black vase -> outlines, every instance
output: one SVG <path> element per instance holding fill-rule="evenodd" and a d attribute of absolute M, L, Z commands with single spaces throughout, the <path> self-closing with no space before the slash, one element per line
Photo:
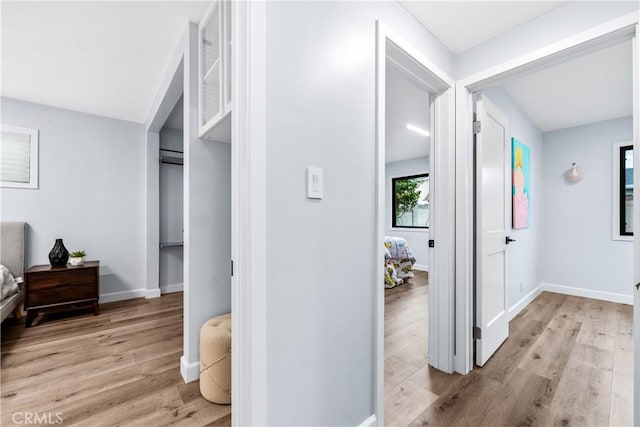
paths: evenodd
<path fill-rule="evenodd" d="M 63 243 L 62 239 L 56 239 L 55 243 L 49 254 L 50 264 L 55 267 L 66 266 L 69 257 L 69 253 Z"/>

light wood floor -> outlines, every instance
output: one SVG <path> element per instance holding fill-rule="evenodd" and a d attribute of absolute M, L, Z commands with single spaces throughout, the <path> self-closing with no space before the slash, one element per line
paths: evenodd
<path fill-rule="evenodd" d="M 445 374 L 428 367 L 426 357 L 428 288 L 426 273 L 419 273 L 408 283 L 385 292 L 385 424 L 389 426 L 552 426 L 632 426 L 632 307 L 625 305 L 545 292 L 524 309 L 510 324 L 510 337 L 483 368 L 477 368 L 467 376 Z"/>
<path fill-rule="evenodd" d="M 1 426 L 15 425 L 11 416 L 17 412 L 52 413 L 53 421 L 57 412 L 61 413 L 62 425 L 81 425 L 94 427 L 124 425 L 147 426 L 176 425 L 192 426 L 215 425 L 230 425 L 230 406 L 213 404 L 200 397 L 198 381 L 185 385 L 179 373 L 179 359 L 182 353 L 182 293 L 174 293 L 154 299 L 139 299 L 100 305 L 100 316 L 87 312 L 81 316 L 49 315 L 46 321 L 25 330 L 24 321 L 7 320 L 2 327 L 1 366 Z"/>

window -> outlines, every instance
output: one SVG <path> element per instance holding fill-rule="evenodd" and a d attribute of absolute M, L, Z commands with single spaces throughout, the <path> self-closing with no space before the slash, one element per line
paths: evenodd
<path fill-rule="evenodd" d="M 633 161 L 633 143 L 631 141 L 613 143 L 613 239 L 633 241 L 633 193 L 634 185 L 633 178 L 634 172 Z"/>
<path fill-rule="evenodd" d="M 633 174 L 633 145 L 619 147 L 619 198 L 619 228 L 621 236 L 633 236 Z"/>
<path fill-rule="evenodd" d="M 0 125 L 0 187 L 25 188 L 38 189 L 38 131 L 34 129 L 28 129 L 4 125 Z"/>
<path fill-rule="evenodd" d="M 429 174 L 422 174 L 417 175 L 395 178 L 392 179 L 392 226 L 406 228 L 429 228 Z"/>

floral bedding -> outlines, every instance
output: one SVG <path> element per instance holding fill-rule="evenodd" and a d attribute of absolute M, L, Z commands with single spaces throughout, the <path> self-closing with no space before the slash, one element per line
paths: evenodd
<path fill-rule="evenodd" d="M 392 288 L 404 283 L 405 279 L 414 277 L 412 268 L 416 261 L 412 251 L 405 239 L 397 237 L 390 237 L 386 236 L 384 243 L 385 248 L 384 283 L 385 288 Z"/>

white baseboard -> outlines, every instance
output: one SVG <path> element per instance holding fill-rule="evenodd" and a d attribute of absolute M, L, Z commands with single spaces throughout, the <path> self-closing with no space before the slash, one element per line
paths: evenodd
<path fill-rule="evenodd" d="M 183 379 L 185 383 L 189 383 L 199 379 L 199 361 L 192 363 L 188 363 L 183 355 L 180 359 L 180 372 Z"/>
<path fill-rule="evenodd" d="M 161 292 L 160 288 L 155 289 L 147 290 L 146 290 L 145 294 L 145 298 L 149 299 L 152 298 L 156 298 L 161 296 Z"/>
<path fill-rule="evenodd" d="M 529 304 L 538 296 L 543 292 L 543 285 L 541 284 L 533 290 L 526 295 L 508 310 L 508 317 L 509 321 L 513 319 L 516 316 Z"/>
<path fill-rule="evenodd" d="M 588 298 L 630 305 L 634 303 L 633 295 L 627 295 L 607 292 L 573 287 L 547 283 L 542 283 L 541 286 L 545 291 Z"/>
<path fill-rule="evenodd" d="M 372 427 L 377 425 L 377 418 L 375 414 L 369 417 L 358 426 L 361 427 Z"/>
<path fill-rule="evenodd" d="M 429 271 L 429 267 L 427 265 L 415 264 L 412 267 L 413 270 L 423 271 L 427 272 Z"/>
<path fill-rule="evenodd" d="M 99 297 L 99 303 L 106 303 L 124 300 L 145 297 L 147 291 L 143 288 L 131 290 L 116 292 L 101 294 Z"/>
<path fill-rule="evenodd" d="M 178 292 L 182 292 L 183 290 L 183 283 L 176 283 L 178 284 L 173 284 L 162 286 L 160 288 L 160 293 L 163 294 Z"/>

